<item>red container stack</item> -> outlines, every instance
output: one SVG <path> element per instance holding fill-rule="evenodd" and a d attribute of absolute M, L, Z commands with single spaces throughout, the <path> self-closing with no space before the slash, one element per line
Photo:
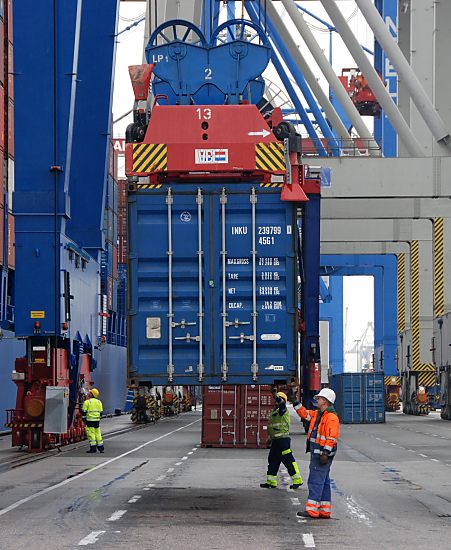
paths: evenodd
<path fill-rule="evenodd" d="M 268 419 L 273 406 L 273 399 L 270 385 L 225 385 L 223 386 L 206 386 L 203 390 L 202 447 L 266 448 L 267 442 L 267 429 Z"/>

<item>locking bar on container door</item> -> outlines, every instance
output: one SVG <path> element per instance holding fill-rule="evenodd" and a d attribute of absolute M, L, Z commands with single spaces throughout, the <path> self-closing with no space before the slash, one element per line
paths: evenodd
<path fill-rule="evenodd" d="M 261 386 L 258 386 L 258 400 L 257 421 L 257 447 L 261 446 L 260 445 L 260 434 L 261 414 Z"/>
<path fill-rule="evenodd" d="M 198 374 L 198 379 L 200 383 L 203 379 L 204 375 L 203 352 L 203 291 L 202 260 L 203 256 L 202 237 L 202 210 L 203 198 L 201 189 L 199 187 L 196 200 L 197 204 L 198 226 L 198 286 L 199 312 L 198 310 L 199 326 L 199 351 Z"/>
<path fill-rule="evenodd" d="M 220 437 L 219 442 L 222 446 L 224 441 L 223 436 L 223 428 L 224 430 L 223 423 L 223 395 L 224 389 L 222 385 L 220 388 L 221 393 L 220 408 Z"/>
<path fill-rule="evenodd" d="M 168 364 L 167 369 L 168 379 L 169 383 L 173 381 L 174 368 L 173 361 L 173 306 L 172 283 L 172 269 L 173 255 L 172 232 L 172 212 L 173 198 L 171 188 L 168 188 L 166 197 L 167 211 L 168 241 L 168 248 L 167 252 L 168 256 L 168 329 Z"/>
<path fill-rule="evenodd" d="M 227 313 L 226 290 L 226 258 L 227 254 L 226 245 L 226 221 L 225 219 L 227 199 L 225 188 L 223 188 L 220 196 L 221 212 L 222 250 L 221 248 L 222 266 L 222 315 L 221 313 L 222 321 L 222 336 L 223 358 L 221 368 L 221 376 L 223 381 L 227 381 L 227 374 L 228 370 L 227 361 Z"/>
<path fill-rule="evenodd" d="M 247 416 L 248 396 L 248 385 L 246 385 L 245 388 L 245 392 L 244 411 L 244 436 L 243 441 L 244 439 L 244 445 L 247 446 L 247 432 L 248 428 L 247 423 Z"/>
<path fill-rule="evenodd" d="M 256 213 L 257 195 L 253 186 L 250 199 L 252 211 L 252 249 L 251 253 L 252 257 L 252 312 L 253 337 L 252 341 L 253 345 L 253 359 L 251 369 L 253 380 L 256 381 L 258 372 L 257 353 L 257 293 L 256 270 L 256 259 L 257 254 L 256 245 Z"/>
<path fill-rule="evenodd" d="M 237 434 L 237 427 L 236 425 L 237 421 L 237 417 L 238 409 L 237 411 L 238 406 L 237 399 L 237 385 L 235 385 L 234 388 L 234 424 L 233 443 L 234 447 L 237 443 L 236 432 Z"/>

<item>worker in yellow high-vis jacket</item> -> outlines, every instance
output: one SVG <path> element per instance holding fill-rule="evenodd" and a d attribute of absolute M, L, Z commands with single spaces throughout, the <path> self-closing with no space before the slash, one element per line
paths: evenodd
<path fill-rule="evenodd" d="M 103 410 L 102 402 L 98 399 L 100 391 L 93 387 L 88 394 L 82 408 L 83 418 L 86 424 L 86 435 L 90 445 L 90 449 L 86 453 L 96 453 L 97 448 L 101 454 L 104 452 L 104 446 L 100 429 L 100 417 Z"/>

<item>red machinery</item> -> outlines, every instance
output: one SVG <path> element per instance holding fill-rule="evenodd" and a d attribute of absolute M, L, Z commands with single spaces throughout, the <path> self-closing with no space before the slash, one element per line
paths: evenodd
<path fill-rule="evenodd" d="M 342 69 L 342 74 L 339 78 L 346 90 L 349 96 L 359 112 L 363 116 L 379 116 L 380 114 L 381 108 L 374 94 L 368 84 L 367 80 L 359 70 L 354 68 Z"/>
<path fill-rule="evenodd" d="M 81 406 L 85 397 L 91 386 L 90 356 L 86 354 L 81 355 L 79 360 L 80 366 L 76 384 L 71 378 L 71 370 L 67 350 L 59 348 L 55 351 L 48 346 L 35 344 L 31 346 L 30 359 L 24 358 L 16 359 L 13 379 L 17 386 L 16 408 L 7 410 L 7 422 L 5 426 L 12 429 L 12 446 L 27 447 L 29 452 L 39 452 L 57 445 L 62 445 L 82 440 L 85 436 L 85 429 L 82 421 Z M 46 395 L 47 387 L 63 387 L 65 396 L 68 400 L 68 410 L 67 431 L 60 434 L 44 432 L 44 424 L 46 404 Z"/>

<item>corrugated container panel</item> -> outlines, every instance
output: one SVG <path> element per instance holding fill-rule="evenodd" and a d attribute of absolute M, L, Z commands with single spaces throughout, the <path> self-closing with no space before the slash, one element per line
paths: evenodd
<path fill-rule="evenodd" d="M 266 447 L 268 436 L 267 430 L 269 417 L 274 406 L 274 399 L 272 394 L 270 385 L 244 385 L 240 387 L 242 408 L 241 421 L 241 432 L 240 437 L 244 446 L 253 448 Z"/>
<path fill-rule="evenodd" d="M 126 207 L 118 206 L 118 235 L 126 235 L 127 233 L 127 224 Z"/>
<path fill-rule="evenodd" d="M 15 187 L 15 163 L 13 158 L 8 157 L 8 173 L 7 180 L 5 177 L 5 184 L 7 188 L 8 196 L 8 207 L 11 212 L 13 204 L 13 195 Z"/>
<path fill-rule="evenodd" d="M 123 264 L 127 263 L 127 237 L 124 235 L 119 235 L 118 238 L 118 263 L 122 263 Z"/>
<path fill-rule="evenodd" d="M 169 273 L 168 250 L 168 210 L 165 194 L 137 194 L 136 199 L 128 205 L 129 249 L 134 258 L 129 263 L 129 277 L 131 305 L 138 312 L 131 320 L 130 362 L 138 380 L 141 374 L 153 380 L 167 380 L 169 338 L 173 338 L 174 385 L 189 385 L 195 379 L 200 349 L 185 339 L 187 328 L 180 324 L 170 331 L 168 325 L 168 282 L 172 274 L 172 301 L 174 321 L 191 323 L 188 331 L 192 336 L 199 335 L 199 301 L 198 226 L 201 225 L 203 259 L 201 292 L 204 304 L 203 345 L 202 357 L 205 362 L 205 383 L 219 383 L 221 379 L 220 365 L 224 355 L 222 334 L 224 322 L 222 300 L 224 295 L 229 323 L 226 332 L 228 383 L 252 383 L 253 343 L 252 224 L 251 192 L 228 193 L 224 219 L 227 255 L 224 275 L 225 285 L 223 289 L 221 246 L 222 210 L 219 190 L 210 194 L 202 207 L 202 218 L 198 221 L 197 189 L 190 192 L 184 189 L 179 192 L 173 191 L 173 203 L 171 207 L 172 273 Z M 256 203 L 256 325 L 255 337 L 258 368 L 258 382 L 265 384 L 295 376 L 297 369 L 297 300 L 295 291 L 297 282 L 297 228 L 293 203 L 282 202 L 279 194 L 261 193 Z M 158 331 L 148 332 L 149 323 L 161 326 Z"/>
<path fill-rule="evenodd" d="M 13 42 L 13 10 L 12 6 L 13 4 L 13 0 L 6 0 L 8 5 L 7 8 L 7 13 L 8 33 L 8 37 L 11 42 Z M 5 12 L 6 10 L 6 5 L 5 7 Z"/>
<path fill-rule="evenodd" d="M 4 37 L 4 29 L 5 31 L 4 23 L 1 19 L 0 22 L 0 81 L 3 86 L 5 82 L 5 58 Z"/>
<path fill-rule="evenodd" d="M 9 96 L 12 100 L 14 97 L 14 65 L 13 46 L 11 42 L 9 42 L 8 45 L 8 74 Z"/>
<path fill-rule="evenodd" d="M 15 266 L 15 220 L 13 215 L 9 213 L 8 216 L 8 234 L 9 232 L 8 241 L 8 267 L 14 270 Z"/>
<path fill-rule="evenodd" d="M 118 298 L 118 283 L 113 278 L 113 282 L 112 301 L 112 310 L 116 312 L 117 312 Z"/>
<path fill-rule="evenodd" d="M 117 211 L 118 201 L 118 188 L 117 183 L 113 180 L 111 176 L 109 176 L 107 181 L 106 202 L 106 208 L 110 208 L 114 211 Z"/>
<path fill-rule="evenodd" d="M 117 245 L 118 237 L 118 217 L 116 213 L 117 212 L 113 212 L 113 241 L 112 239 L 113 244 Z"/>
<path fill-rule="evenodd" d="M 126 280 L 127 278 L 127 264 L 125 263 L 118 263 L 118 279 L 127 281 Z"/>
<path fill-rule="evenodd" d="M 107 293 L 107 306 L 109 310 L 113 310 L 113 280 L 111 276 L 108 276 Z"/>
<path fill-rule="evenodd" d="M 118 206 L 124 208 L 126 207 L 127 203 L 127 180 L 118 180 Z"/>
<path fill-rule="evenodd" d="M 113 262 L 112 269 L 112 273 L 113 279 L 117 279 L 118 273 L 118 264 L 117 249 L 118 248 L 113 246 L 112 257 L 112 264 Z"/>
<path fill-rule="evenodd" d="M 0 86 L 0 147 L 2 151 L 5 149 L 5 109 L 4 98 L 5 92 L 3 86 Z M 3 158 L 2 161 L 3 163 Z"/>
<path fill-rule="evenodd" d="M 202 446 L 220 446 L 231 447 L 238 446 L 240 442 L 240 421 L 239 417 L 240 413 L 240 387 L 235 385 L 226 385 L 222 386 L 204 386 L 203 391 L 202 441 Z"/>
<path fill-rule="evenodd" d="M 4 243 L 4 209 L 3 205 L 0 205 L 0 265 L 3 265 L 3 261 Z"/>
<path fill-rule="evenodd" d="M 4 207 L 4 202 L 5 184 L 4 163 L 4 159 L 0 157 L 0 205 Z"/>
<path fill-rule="evenodd" d="M 114 152 L 113 143 L 111 140 L 109 144 L 108 155 L 108 172 L 111 177 L 115 176 L 114 175 Z"/>
<path fill-rule="evenodd" d="M 14 102 L 10 99 L 8 103 L 8 152 L 11 157 L 14 157 Z"/>
<path fill-rule="evenodd" d="M 344 373 L 331 376 L 331 387 L 336 392 L 337 396 L 335 407 L 342 423 L 362 423 L 385 422 L 384 378 L 383 373 Z"/>
<path fill-rule="evenodd" d="M 104 226 L 105 238 L 109 243 L 113 243 L 114 241 L 114 213 L 112 209 L 110 208 L 106 208 L 104 212 Z"/>

